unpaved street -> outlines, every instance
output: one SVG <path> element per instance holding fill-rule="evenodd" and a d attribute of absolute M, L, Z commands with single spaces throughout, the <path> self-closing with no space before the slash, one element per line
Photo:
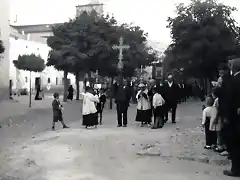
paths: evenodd
<path fill-rule="evenodd" d="M 38 120 L 32 120 L 30 124 L 23 125 L 19 127 L 1 129 L 1 140 L 3 137 L 3 131 L 8 132 L 4 135 L 11 133 L 17 129 L 20 132 L 29 130 L 29 133 L 16 143 L 6 143 L 0 156 L 1 164 L 0 172 L 2 179 L 7 180 L 94 180 L 144 180 L 149 179 L 156 180 L 160 179 L 169 180 L 199 180 L 212 180 L 231 179 L 222 175 L 221 171 L 224 167 L 216 164 L 197 160 L 204 155 L 211 158 L 215 155 L 207 152 L 205 153 L 201 145 L 203 142 L 203 135 L 200 129 L 196 127 L 200 124 L 201 110 L 201 103 L 191 102 L 185 103 L 179 106 L 178 113 L 177 124 L 167 123 L 164 129 L 152 130 L 147 127 L 140 128 L 134 121 L 135 115 L 135 105 L 131 106 L 129 112 L 129 126 L 126 128 L 116 128 L 116 116 L 114 111 L 106 110 L 104 116 L 104 124 L 97 129 L 87 130 L 80 126 L 80 117 L 78 108 L 76 108 L 78 102 L 73 102 L 65 111 L 65 118 L 71 129 L 64 130 L 60 129 L 55 132 L 50 131 L 48 127 L 51 123 L 51 113 L 38 116 Z M 30 130 L 32 125 L 44 127 L 34 132 Z M 12 142 L 13 139 L 9 138 L 6 141 Z M 43 119 L 40 124 L 39 119 Z M 191 154 L 192 159 L 188 157 Z M 194 138 L 187 138 L 189 136 Z"/>

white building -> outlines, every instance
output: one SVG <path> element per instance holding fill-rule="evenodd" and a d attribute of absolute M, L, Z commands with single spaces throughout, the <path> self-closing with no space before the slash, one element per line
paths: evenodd
<path fill-rule="evenodd" d="M 28 54 L 35 53 L 33 54 L 40 55 L 46 62 L 50 48 L 46 45 L 46 38 L 52 35 L 51 26 L 55 24 L 22 25 L 10 25 L 10 0 L 0 0 L 1 5 L 0 8 L 1 15 L 0 20 L 0 39 L 4 42 L 5 52 L 2 54 L 0 54 L 0 100 L 2 95 L 8 99 L 10 83 L 13 89 L 21 89 L 25 88 L 29 89 L 30 73 L 25 71 L 19 70 L 16 69 L 12 61 L 17 59 L 19 55 Z M 33 89 L 38 83 L 43 87 L 51 84 L 52 88 L 58 87 L 62 88 L 63 82 L 62 84 L 63 73 L 56 70 L 52 67 L 48 67 L 41 73 L 32 73 L 32 85 Z M 85 11 L 89 12 L 94 9 L 101 14 L 103 13 L 103 4 L 98 1 L 91 1 L 89 4 L 85 5 L 76 6 L 76 16 Z M 72 74 L 68 74 L 68 78 L 71 84 L 75 85 L 75 78 Z"/>
<path fill-rule="evenodd" d="M 12 61 L 17 59 L 19 55 L 28 54 L 32 54 L 40 55 L 46 62 L 50 48 L 46 45 L 46 39 L 51 33 L 51 25 L 42 25 L 37 25 L 15 26 L 10 26 L 11 32 L 10 30 L 9 44 L 10 42 L 9 57 L 10 62 L 9 65 L 10 72 L 9 73 L 9 78 L 11 81 L 13 89 L 22 89 L 26 88 L 29 90 L 30 77 L 30 73 L 26 71 L 16 69 Z M 32 73 L 31 76 L 32 80 L 32 84 L 31 84 L 34 89 L 37 85 L 41 85 L 41 87 L 45 87 L 49 85 L 53 88 L 61 88 L 63 85 L 62 81 L 63 73 L 54 69 L 53 67 L 46 67 L 44 71 L 40 73 Z M 71 84 L 75 84 L 75 79 L 73 75 L 69 73 L 69 79 Z"/>
<path fill-rule="evenodd" d="M 9 19 L 10 15 L 9 10 L 9 0 L 0 0 L 1 5 L 0 8 L 1 15 L 0 18 L 0 38 L 3 42 L 4 43 L 5 51 L 3 54 L 0 54 L 0 98 L 7 96 L 8 98 L 9 90 L 8 92 L 9 84 L 9 75 L 10 67 L 9 69 L 10 64 L 9 59 L 9 44 L 10 30 Z"/>

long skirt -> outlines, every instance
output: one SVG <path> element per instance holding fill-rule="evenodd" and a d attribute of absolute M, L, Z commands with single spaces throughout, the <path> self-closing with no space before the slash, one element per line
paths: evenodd
<path fill-rule="evenodd" d="M 152 119 L 152 110 L 150 109 L 148 110 L 137 110 L 137 113 L 135 121 L 145 123 L 151 123 Z"/>
<path fill-rule="evenodd" d="M 83 115 L 83 119 L 82 124 L 84 126 L 89 126 L 87 127 L 92 126 L 98 125 L 98 114 L 96 113 L 93 114 Z"/>
<path fill-rule="evenodd" d="M 67 99 L 72 100 L 73 100 L 73 93 L 71 92 L 69 92 L 67 98 Z"/>

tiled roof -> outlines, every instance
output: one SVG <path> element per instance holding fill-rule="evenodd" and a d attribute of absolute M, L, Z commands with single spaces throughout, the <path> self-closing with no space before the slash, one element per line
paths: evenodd
<path fill-rule="evenodd" d="M 55 25 L 59 25 L 62 23 L 56 23 L 54 24 L 44 24 L 28 25 L 19 25 L 21 26 L 15 25 L 11 25 L 11 27 L 12 27 L 18 31 L 20 33 L 22 33 L 23 30 L 25 34 L 30 33 L 37 33 L 46 32 L 50 32 L 52 31 L 51 27 Z"/>

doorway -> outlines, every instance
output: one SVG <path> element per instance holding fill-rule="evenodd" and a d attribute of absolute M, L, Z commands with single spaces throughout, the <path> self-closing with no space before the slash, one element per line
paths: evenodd
<path fill-rule="evenodd" d="M 40 90 L 41 88 L 41 78 L 40 77 L 36 77 L 35 80 L 35 89 L 36 91 L 39 86 L 40 86 Z"/>

